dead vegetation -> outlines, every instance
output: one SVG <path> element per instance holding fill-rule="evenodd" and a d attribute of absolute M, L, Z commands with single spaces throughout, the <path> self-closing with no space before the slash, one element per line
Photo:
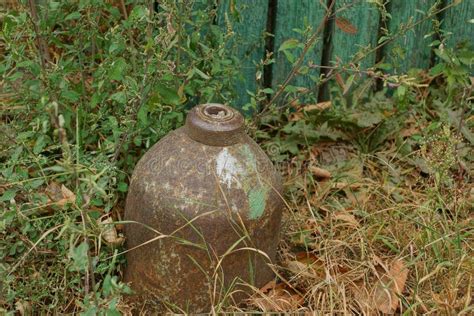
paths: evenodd
<path fill-rule="evenodd" d="M 12 12 L 1 16 L 6 38 L 0 38 L 1 68 L 0 125 L 0 313 L 27 315 L 34 313 L 130 313 L 130 307 L 124 299 L 129 290 L 120 280 L 125 262 L 119 254 L 124 241 L 121 206 L 127 190 L 128 175 L 145 150 L 181 122 L 186 104 L 195 100 L 209 100 L 217 95 L 225 101 L 232 100 L 228 91 L 235 84 L 236 70 L 230 50 L 223 49 L 232 34 L 216 30 L 216 45 L 202 48 L 201 30 L 207 23 L 190 21 L 191 36 L 181 32 L 182 5 L 166 0 L 162 11 L 154 14 L 147 3 L 125 6 L 121 3 L 103 1 L 100 11 L 87 1 L 80 11 L 76 2 L 49 2 L 51 13 L 40 34 L 48 38 L 51 61 L 43 66 L 30 13 L 32 2 L 6 1 Z M 473 315 L 474 241 L 473 131 L 472 89 L 472 50 L 454 50 L 441 43 L 435 53 L 441 62 L 432 70 L 413 75 L 389 75 L 376 68 L 354 73 L 349 64 L 331 69 L 335 82 L 327 81 L 340 90 L 331 101 L 299 103 L 298 99 L 311 90 L 279 91 L 283 106 L 277 107 L 265 97 L 254 102 L 268 105 L 258 124 L 250 123 L 250 129 L 284 175 L 287 204 L 275 280 L 258 290 L 244 307 L 221 302 L 215 312 L 311 312 L 323 314 L 396 314 Z M 338 19 L 335 26 L 348 33 L 356 31 L 344 20 Z M 379 96 L 369 93 L 375 84 L 385 85 Z M 352 79 L 344 81 L 349 69 Z M 269 93 L 257 90 L 257 97 Z"/>
<path fill-rule="evenodd" d="M 250 303 L 264 311 L 309 311 L 332 314 L 388 314 L 439 313 L 448 315 L 469 314 L 473 312 L 472 279 L 474 275 L 473 246 L 473 185 L 468 181 L 456 179 L 451 189 L 437 186 L 434 173 L 426 174 L 419 168 L 408 163 L 406 157 L 400 157 L 394 144 L 387 143 L 384 149 L 372 155 L 364 155 L 350 145 L 333 144 L 320 148 L 314 144 L 316 155 L 309 153 L 308 158 L 318 161 L 318 167 L 288 175 L 286 186 L 290 188 L 297 188 L 290 197 L 291 209 L 286 212 L 284 235 L 280 253 L 281 265 L 278 270 L 282 279 L 276 284 L 272 283 L 261 289 Z M 410 155 L 414 159 L 422 155 L 421 150 Z M 454 168 L 451 176 L 464 171 Z M 453 142 L 444 142 L 444 146 L 451 146 Z M 430 156 L 440 154 L 431 151 Z M 436 163 L 432 160 L 426 163 Z"/>

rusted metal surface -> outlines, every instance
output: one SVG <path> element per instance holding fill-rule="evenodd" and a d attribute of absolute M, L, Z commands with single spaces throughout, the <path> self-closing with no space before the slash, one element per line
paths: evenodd
<path fill-rule="evenodd" d="M 246 135 L 243 129 L 243 118 L 238 112 L 227 106 L 216 104 L 205 104 L 193 108 L 188 115 L 185 126 L 170 133 L 150 149 L 138 163 L 133 174 L 127 199 L 125 214 L 126 220 L 144 224 L 126 224 L 127 248 L 132 250 L 127 253 L 127 265 L 125 279 L 136 293 L 139 300 L 150 299 L 158 306 L 173 305 L 172 310 L 185 312 L 209 312 L 212 306 L 226 300 L 236 303 L 247 297 L 250 290 L 249 284 L 259 288 L 272 279 L 274 275 L 268 264 L 274 261 L 278 243 L 283 202 L 281 198 L 282 187 L 280 178 L 266 155 L 252 139 Z"/>

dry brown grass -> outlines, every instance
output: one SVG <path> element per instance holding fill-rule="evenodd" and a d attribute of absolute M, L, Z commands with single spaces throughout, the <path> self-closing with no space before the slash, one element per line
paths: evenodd
<path fill-rule="evenodd" d="M 324 314 L 409 314 L 464 315 L 471 314 L 474 309 L 472 290 L 474 271 L 473 233 L 474 215 L 472 211 L 473 194 L 473 184 L 460 179 L 454 181 L 454 188 L 448 188 L 436 183 L 432 176 L 409 164 L 406 157 L 399 158 L 395 146 L 370 156 L 361 154 L 352 146 L 334 144 L 307 155 L 309 160 L 318 161 L 318 166 L 331 172 L 332 178 L 317 182 L 310 169 L 288 168 L 286 187 L 289 188 L 291 209 L 286 212 L 284 220 L 284 238 L 281 244 L 279 273 L 283 277 L 277 284 L 266 288 L 256 295 L 252 304 L 262 311 L 313 312 Z M 414 153 L 413 158 L 420 154 Z"/>

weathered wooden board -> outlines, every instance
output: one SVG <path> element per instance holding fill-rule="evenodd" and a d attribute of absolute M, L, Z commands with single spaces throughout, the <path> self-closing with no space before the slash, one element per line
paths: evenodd
<path fill-rule="evenodd" d="M 448 0 L 448 5 L 454 2 L 461 2 L 454 6 L 447 9 L 444 14 L 444 21 L 442 24 L 442 29 L 452 33 L 449 37 L 447 41 L 448 45 L 452 47 L 461 42 L 465 41 L 469 41 L 474 46 L 474 23 L 470 22 L 474 17 L 474 0 Z"/>
<path fill-rule="evenodd" d="M 332 47 L 330 60 L 332 63 L 339 62 L 343 65 L 353 61 L 360 65 L 360 69 L 363 70 L 373 66 L 375 63 L 376 54 L 374 49 L 377 44 L 380 13 L 376 5 L 363 0 L 336 0 L 336 18 L 332 38 Z M 369 50 L 373 52 L 368 54 Z"/>
<path fill-rule="evenodd" d="M 327 0 L 217 0 L 218 10 L 218 24 L 227 30 L 229 27 L 235 34 L 234 40 L 226 45 L 240 61 L 242 78 L 236 78 L 237 95 L 234 106 L 241 107 L 250 100 L 247 91 L 256 92 L 257 83 L 263 83 L 263 75 L 256 66 L 265 55 L 265 34 L 267 26 L 272 24 L 274 36 L 273 47 L 275 63 L 266 69 L 270 73 L 265 73 L 266 79 L 271 78 L 271 86 L 275 91 L 285 81 L 293 67 L 284 52 L 278 49 L 289 40 L 297 39 L 303 47 L 305 36 L 309 37 L 318 27 L 325 15 Z M 396 34 L 396 38 L 392 40 L 378 52 L 385 62 L 393 66 L 392 73 L 404 74 L 411 68 L 429 68 L 432 61 L 432 48 L 428 45 L 435 40 L 433 22 L 438 16 L 428 16 L 438 9 L 435 5 L 443 5 L 460 2 L 440 15 L 443 19 L 442 30 L 454 33 L 448 37 L 448 45 L 452 46 L 464 40 L 474 41 L 474 26 L 472 22 L 474 9 L 474 0 L 387 0 L 386 4 L 390 18 L 386 21 L 390 36 Z M 339 61 L 342 65 L 352 62 L 359 64 L 361 71 L 375 65 L 376 55 L 373 48 L 377 46 L 381 33 L 380 17 L 381 13 L 374 1 L 362 0 L 334 0 L 337 13 L 329 31 L 327 24 L 320 34 L 319 39 L 306 55 L 303 66 L 311 65 L 330 66 Z M 318 92 L 314 79 L 319 77 L 320 71 L 318 67 L 303 67 L 304 71 L 295 76 L 289 84 L 311 89 L 315 97 Z M 298 47 L 290 50 L 295 60 L 301 55 L 302 47 Z M 273 23 L 267 24 L 269 4 L 277 6 L 271 9 Z M 329 34 L 330 43 L 323 43 L 324 33 Z M 300 33 L 311 28 L 305 35 Z M 400 31 L 410 26 L 404 33 Z M 303 30 L 299 32 L 294 29 Z"/>
<path fill-rule="evenodd" d="M 234 40 L 229 43 L 229 49 L 235 49 L 235 55 L 240 61 L 242 78 L 236 78 L 236 89 L 238 94 L 232 106 L 240 108 L 251 99 L 246 91 L 255 92 L 257 88 L 257 65 L 263 58 L 265 54 L 265 37 L 268 8 L 268 0 L 223 0 L 218 3 L 218 24 L 224 28 L 230 27 L 235 34 Z M 259 80 L 263 80 L 263 74 L 262 74 Z"/>
<path fill-rule="evenodd" d="M 429 68 L 431 59 L 431 47 L 428 46 L 434 39 L 430 37 L 425 38 L 425 36 L 433 31 L 434 27 L 431 19 L 427 19 L 409 30 L 387 45 L 384 49 L 385 60 L 393 66 L 396 73 L 404 73 L 411 68 Z M 390 10 L 391 18 L 389 22 L 389 30 L 390 34 L 396 33 L 406 26 L 422 20 L 429 14 L 429 9 L 436 4 L 437 0 L 390 0 Z"/>
<path fill-rule="evenodd" d="M 278 51 L 282 44 L 289 39 L 295 39 L 304 42 L 303 35 L 297 33 L 292 29 L 306 29 L 305 25 L 310 26 L 314 32 L 324 18 L 326 11 L 325 7 L 317 0 L 300 0 L 296 1 L 290 0 L 278 0 L 276 13 L 275 28 L 274 50 L 276 62 L 273 66 L 272 77 L 272 87 L 275 89 L 284 82 L 293 67 L 282 51 Z M 323 47 L 323 32 L 321 32 L 320 37 L 314 46 L 305 56 L 304 65 L 308 65 L 310 62 L 317 65 L 321 63 Z M 320 72 L 318 68 L 314 68 L 304 75 L 299 74 L 289 83 L 292 85 L 301 86 L 309 88 L 313 88 L 316 94 L 316 84 L 311 80 L 310 75 L 318 77 Z M 297 59 L 303 50 L 299 48 L 292 51 Z M 324 0 L 321 2 L 326 3 Z"/>

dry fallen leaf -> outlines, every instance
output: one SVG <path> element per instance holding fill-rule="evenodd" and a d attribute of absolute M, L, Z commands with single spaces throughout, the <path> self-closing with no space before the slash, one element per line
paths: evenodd
<path fill-rule="evenodd" d="M 317 279 L 324 280 L 326 275 L 325 271 L 324 262 L 312 253 L 303 252 L 295 253 L 295 260 L 289 260 L 286 264 L 288 270 L 292 272 L 295 276 L 304 278 Z"/>
<path fill-rule="evenodd" d="M 104 241 L 108 244 L 112 246 L 120 246 L 124 241 L 124 237 L 119 237 L 117 231 L 115 227 L 112 223 L 113 223 L 113 219 L 110 217 L 105 218 L 107 219 L 100 220 L 99 224 L 101 225 L 103 229 L 102 233 L 102 237 Z"/>
<path fill-rule="evenodd" d="M 295 113 L 290 113 L 289 117 L 289 121 L 298 121 L 304 118 L 304 114 L 301 112 L 293 112 Z"/>
<path fill-rule="evenodd" d="M 378 280 L 373 289 L 372 294 L 373 306 L 381 312 L 389 314 L 394 313 L 398 307 L 399 301 L 398 295 L 399 297 L 404 290 L 406 281 L 408 276 L 408 270 L 402 260 L 396 259 L 390 266 L 390 270 Z"/>
<path fill-rule="evenodd" d="M 274 280 L 263 286 L 257 296 L 250 298 L 250 303 L 255 306 L 259 308 L 264 312 L 277 312 L 294 311 L 298 309 L 304 301 L 303 297 L 288 287 L 285 283 L 281 283 L 277 284 Z"/>
<path fill-rule="evenodd" d="M 331 107 L 332 103 L 331 101 L 326 101 L 324 102 L 320 102 L 316 104 L 309 104 L 304 106 L 303 109 L 303 110 L 307 112 L 310 111 L 317 110 L 321 111 L 330 107 Z"/>
<path fill-rule="evenodd" d="M 336 73 L 335 76 L 336 82 L 339 86 L 340 88 L 344 90 L 346 89 L 345 85 L 344 80 L 342 77 L 340 73 Z"/>
<path fill-rule="evenodd" d="M 331 173 L 330 172 L 326 170 L 315 166 L 311 166 L 310 168 L 309 166 L 309 171 L 318 179 L 328 179 L 331 177 Z"/>
<path fill-rule="evenodd" d="M 386 314 L 392 314 L 396 312 L 399 302 L 398 296 L 401 295 L 404 289 L 408 274 L 408 270 L 402 260 L 396 259 L 390 266 L 387 273 L 385 273 L 374 285 L 369 286 L 362 281 L 354 282 L 350 288 L 353 293 L 355 299 L 365 314 L 372 315 L 377 311 Z"/>
<path fill-rule="evenodd" d="M 413 135 L 421 133 L 419 127 L 415 126 L 412 126 L 407 128 L 402 129 L 399 133 L 400 136 L 404 138 L 409 137 Z"/>
<path fill-rule="evenodd" d="M 347 211 L 339 211 L 341 212 L 337 212 L 334 216 L 335 219 L 338 220 L 342 221 L 354 226 L 355 227 L 359 227 L 360 225 L 355 216 L 350 213 Z"/>
<path fill-rule="evenodd" d="M 22 316 L 27 315 L 31 315 L 32 313 L 32 308 L 30 303 L 26 301 L 23 301 L 19 300 L 15 302 L 15 310 Z"/>
<path fill-rule="evenodd" d="M 357 207 L 361 205 L 366 205 L 370 198 L 369 190 L 365 188 L 357 188 L 359 189 L 355 191 L 353 187 L 346 187 L 342 189 L 344 192 L 347 198 L 351 203 L 353 207 Z"/>
<path fill-rule="evenodd" d="M 354 183 L 340 182 L 336 182 L 332 184 L 332 189 L 342 190 L 347 188 L 356 189 L 360 188 L 362 185 L 362 183 Z"/>
<path fill-rule="evenodd" d="M 61 192 L 64 198 L 70 201 L 74 201 L 76 197 L 74 193 L 65 186 L 63 185 L 61 185 Z"/>
<path fill-rule="evenodd" d="M 335 21 L 338 28 L 344 32 L 350 34 L 356 34 L 358 30 L 357 29 L 349 20 L 343 17 L 336 17 Z"/>
<path fill-rule="evenodd" d="M 50 182 L 52 183 L 49 183 L 45 190 L 45 192 L 48 197 L 51 201 L 57 201 L 63 198 L 60 185 L 55 182 Z"/>
<path fill-rule="evenodd" d="M 54 182 L 52 182 L 46 187 L 45 192 L 48 197 L 49 197 L 50 201 L 59 206 L 63 206 L 68 203 L 74 203 L 76 199 L 76 195 L 64 185 L 62 183 L 61 187 L 58 183 Z"/>

